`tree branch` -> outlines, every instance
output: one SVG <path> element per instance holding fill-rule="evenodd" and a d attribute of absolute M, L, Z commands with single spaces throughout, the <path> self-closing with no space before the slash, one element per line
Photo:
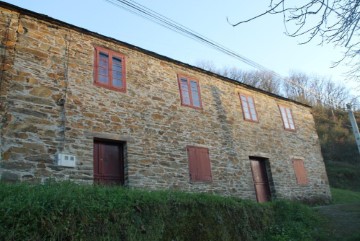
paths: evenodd
<path fill-rule="evenodd" d="M 336 46 L 341 46 L 346 48 L 346 52 L 344 53 L 344 57 L 335 63 L 336 65 L 348 58 L 353 65 L 353 68 L 359 72 L 353 73 L 353 77 L 360 82 L 360 7 L 360 0 L 307 0 L 298 7 L 295 2 L 284 0 L 270 0 L 269 9 L 251 18 L 235 23 L 231 23 L 227 17 L 228 23 L 235 27 L 241 24 L 247 23 L 266 15 L 270 15 L 283 14 L 283 22 L 285 29 L 285 34 L 291 37 L 307 36 L 307 40 L 299 44 L 305 44 L 310 42 L 316 37 L 321 37 L 320 44 L 327 43 L 333 44 Z M 294 26 L 294 30 L 290 30 L 289 26 Z"/>

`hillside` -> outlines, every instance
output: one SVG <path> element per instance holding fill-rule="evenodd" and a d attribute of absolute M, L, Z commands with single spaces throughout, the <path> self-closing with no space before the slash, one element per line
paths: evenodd
<path fill-rule="evenodd" d="M 360 192 L 360 162 L 358 163 L 336 162 L 325 162 L 327 172 L 329 180 L 331 187 L 348 190 L 352 190 L 355 191 Z"/>
<path fill-rule="evenodd" d="M 340 108 L 336 109 L 327 108 L 320 106 L 315 106 L 313 109 L 313 114 L 315 122 L 316 129 L 319 136 L 321 148 L 324 159 L 326 163 L 332 167 L 334 167 L 333 163 L 341 163 L 360 164 L 360 155 L 356 145 L 355 139 L 351 128 L 351 124 L 348 115 L 347 111 Z M 355 116 L 357 119 L 358 126 L 360 126 L 360 113 L 355 111 Z"/>
<path fill-rule="evenodd" d="M 322 153 L 331 187 L 356 191 L 360 191 L 360 156 L 352 130 L 347 111 L 340 108 L 334 109 L 325 107 L 318 105 L 313 108 L 313 113 L 316 129 L 319 137 Z M 355 116 L 360 127 L 360 112 L 354 112 Z"/>
<path fill-rule="evenodd" d="M 321 238 L 321 221 L 314 210 L 306 206 L 296 203 L 279 201 L 263 204 L 233 198 L 204 194 L 193 194 L 177 192 L 163 191 L 152 192 L 115 187 L 83 186 L 70 183 L 60 183 L 41 185 L 17 184 L 8 184 L 0 183 L 0 240 L 112 240 L 143 241 L 174 240 L 195 241 L 204 240 L 208 241 L 263 240 L 326 240 Z"/>

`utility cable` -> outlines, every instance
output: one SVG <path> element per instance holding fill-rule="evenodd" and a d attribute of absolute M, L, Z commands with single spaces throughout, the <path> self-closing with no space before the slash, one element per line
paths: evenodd
<path fill-rule="evenodd" d="M 135 14 L 145 18 L 160 25 L 176 32 L 185 36 L 206 44 L 222 52 L 243 62 L 257 69 L 264 71 L 270 72 L 274 72 L 275 75 L 279 76 L 278 74 L 271 70 L 235 52 L 212 40 L 172 20 L 134 1 L 130 0 L 104 0 L 112 4 Z"/>
<path fill-rule="evenodd" d="M 291 84 L 292 85 L 300 88 L 314 95 L 316 99 L 320 99 L 320 94 L 313 90 L 282 76 L 276 72 L 263 66 L 260 64 L 231 50 L 216 42 L 176 22 L 167 17 L 148 8 L 132 0 L 103 0 L 123 9 L 137 15 L 147 19 L 166 28 L 197 41 L 207 45 L 229 56 L 239 60 L 244 63 L 258 70 L 268 72 L 272 74 L 276 77 Z"/>

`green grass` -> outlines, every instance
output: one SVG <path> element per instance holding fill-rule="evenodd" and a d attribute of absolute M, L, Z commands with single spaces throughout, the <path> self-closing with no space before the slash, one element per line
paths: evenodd
<path fill-rule="evenodd" d="M 333 205 L 321 206 L 314 208 L 322 214 L 326 221 L 323 224 L 323 230 L 327 230 L 328 237 L 326 238 L 329 240 L 338 240 L 351 241 L 360 240 L 360 192 L 356 192 L 342 189 L 332 188 L 331 189 L 333 200 Z"/>
<path fill-rule="evenodd" d="M 360 192 L 360 163 L 354 164 L 342 162 L 325 162 L 328 178 L 329 178 L 330 186 L 334 188 L 351 190 Z"/>
<path fill-rule="evenodd" d="M 319 240 L 319 225 L 320 221 L 317 214 L 313 209 L 298 203 L 279 201 L 263 204 L 259 204 L 234 198 L 205 194 L 196 194 L 168 191 L 156 191 L 152 192 L 115 187 L 109 187 L 77 185 L 72 183 L 52 183 L 44 185 L 14 184 L 8 184 L 0 183 L 0 240 L 106 240 L 149 241 L 156 240 L 193 241 L 204 240 L 208 241 L 261 240 L 271 241 L 288 240 Z"/>
<path fill-rule="evenodd" d="M 332 203 L 335 204 L 343 204 L 356 203 L 360 203 L 360 192 L 358 192 L 347 190 L 335 188 L 331 188 L 332 198 Z"/>

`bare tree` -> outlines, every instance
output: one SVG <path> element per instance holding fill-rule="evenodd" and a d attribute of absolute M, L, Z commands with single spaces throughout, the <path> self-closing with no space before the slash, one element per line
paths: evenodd
<path fill-rule="evenodd" d="M 272 93 L 277 94 L 281 94 L 281 86 L 282 80 L 277 77 L 273 72 L 267 71 L 243 71 L 238 68 L 234 67 L 231 68 L 227 67 L 218 70 L 212 62 L 204 61 L 197 61 L 196 66 L 203 69 L 223 76 L 240 82 Z"/>
<path fill-rule="evenodd" d="M 307 90 L 309 86 L 310 81 L 308 76 L 306 74 L 298 72 L 292 72 L 288 78 L 284 82 L 283 88 L 286 96 L 289 98 L 303 103 L 310 104 L 314 102 L 312 97 L 313 97 L 312 93 L 309 93 Z"/>
<path fill-rule="evenodd" d="M 346 59 L 347 62 L 353 65 L 350 75 L 355 80 L 360 81 L 360 0 L 305 0 L 301 1 L 279 0 L 271 0 L 267 10 L 253 17 L 236 23 L 230 23 L 234 26 L 252 21 L 265 15 L 272 15 L 279 14 L 283 15 L 283 20 L 287 35 L 293 37 L 304 36 L 308 38 L 302 43 L 307 43 L 312 40 L 317 36 L 321 37 L 321 43 L 331 43 L 340 46 L 345 47 L 346 51 L 342 59 L 338 60 L 335 65 Z"/>
<path fill-rule="evenodd" d="M 282 81 L 276 76 L 275 76 L 273 72 L 263 71 L 252 71 L 254 72 L 249 72 L 244 74 L 242 81 L 244 83 L 275 94 L 280 94 L 281 90 L 281 83 Z"/>
<path fill-rule="evenodd" d="M 343 108 L 345 105 L 349 100 L 349 93 L 348 89 L 344 86 L 336 83 L 332 81 L 327 81 L 324 86 L 323 95 L 323 102 L 337 109 L 338 108 Z"/>
<path fill-rule="evenodd" d="M 220 74 L 234 80 L 236 80 L 243 83 L 244 81 L 244 79 L 247 74 L 247 72 L 243 71 L 238 68 L 234 67 L 229 68 L 225 67 L 220 72 Z"/>
<path fill-rule="evenodd" d="M 196 62 L 195 65 L 197 67 L 205 70 L 208 71 L 215 73 L 219 74 L 218 73 L 218 71 L 214 63 L 214 62 L 207 60 L 200 60 Z"/>
<path fill-rule="evenodd" d="M 251 86 L 279 95 L 307 104 L 314 106 L 324 107 L 332 109 L 343 109 L 346 103 L 351 103 L 356 106 L 359 96 L 352 96 L 349 91 L 343 84 L 337 83 L 326 77 L 310 75 L 300 72 L 291 72 L 287 78 L 279 79 L 273 72 L 259 71 L 243 71 L 235 67 L 226 67 L 218 70 L 212 62 L 204 61 L 197 62 L 198 67 L 232 79 Z"/>
<path fill-rule="evenodd" d="M 303 73 L 297 72 L 292 72 L 286 80 L 283 85 L 283 89 L 286 97 L 293 99 L 297 101 L 315 106 L 318 105 L 326 107 L 335 109 L 344 108 L 345 104 L 354 101 L 352 96 L 350 95 L 349 91 L 344 85 L 336 83 L 330 79 L 322 77 L 314 76 L 309 76 Z"/>

